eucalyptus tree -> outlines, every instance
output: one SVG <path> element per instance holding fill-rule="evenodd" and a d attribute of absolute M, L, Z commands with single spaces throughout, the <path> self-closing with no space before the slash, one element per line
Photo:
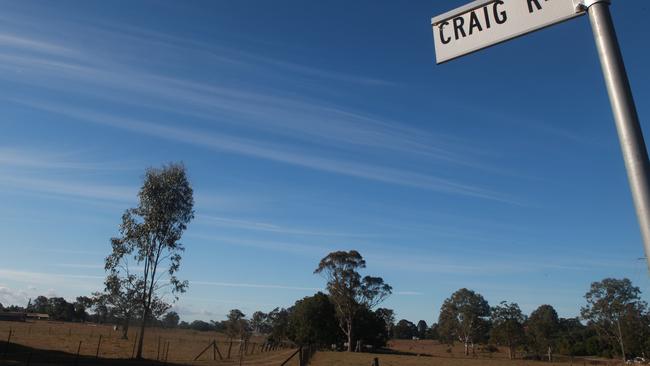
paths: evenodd
<path fill-rule="evenodd" d="M 395 314 L 394 310 L 386 308 L 378 308 L 375 312 L 384 322 L 386 326 L 386 328 L 387 334 L 389 338 L 392 337 L 392 331 L 395 324 Z"/>
<path fill-rule="evenodd" d="M 516 303 L 508 303 L 504 301 L 491 309 L 491 318 L 492 324 L 491 335 L 491 339 L 508 347 L 510 360 L 514 359 L 515 352 L 517 347 L 525 343 L 525 336 L 524 325 L 526 318 Z"/>
<path fill-rule="evenodd" d="M 549 362 L 552 361 L 552 356 L 560 330 L 560 321 L 556 310 L 550 305 L 542 305 L 532 312 L 526 324 L 526 330 L 533 347 L 539 357 L 545 351 Z"/>
<path fill-rule="evenodd" d="M 488 302 L 479 294 L 473 291 L 464 288 L 457 291 L 449 298 L 445 300 L 441 308 L 438 325 L 442 336 L 449 341 L 457 339 L 464 344 L 465 350 L 465 355 L 469 355 L 470 346 L 474 352 L 474 343 L 485 337 L 489 320 L 490 310 Z"/>
<path fill-rule="evenodd" d="M 352 250 L 348 252 L 344 251 L 331 252 L 321 260 L 314 273 L 323 275 L 327 282 L 327 288 L 331 300 L 335 305 L 340 328 L 347 337 L 348 349 L 350 353 L 353 349 L 353 328 L 355 317 L 361 309 L 371 309 L 383 302 L 392 292 L 392 287 L 384 282 L 381 277 L 361 276 L 358 270 L 366 267 L 366 262 L 358 251 Z"/>
<path fill-rule="evenodd" d="M 644 327 L 638 327 L 637 325 L 644 322 L 639 320 L 644 318 L 647 306 L 640 298 L 641 290 L 633 285 L 629 279 L 619 279 L 607 278 L 599 282 L 592 283 L 590 289 L 585 295 L 587 305 L 581 309 L 581 317 L 587 321 L 618 346 L 620 354 L 625 364 L 626 358 L 626 341 L 631 342 L 647 334 L 647 330 L 643 332 Z"/>
<path fill-rule="evenodd" d="M 151 168 L 146 170 L 143 184 L 138 194 L 139 202 L 137 207 L 126 210 L 122 217 L 120 228 L 120 236 L 111 239 L 112 252 L 106 259 L 105 268 L 109 274 L 122 278 L 127 275 L 124 269 L 130 262 L 142 268 L 142 272 L 127 274 L 135 276 L 142 289 L 139 293 L 142 323 L 139 334 L 136 357 L 141 360 L 146 324 L 157 309 L 157 299 L 168 294 L 176 300 L 179 294 L 186 291 L 189 282 L 180 280 L 175 276 L 180 267 L 184 247 L 180 240 L 189 223 L 194 217 L 194 207 L 193 191 L 187 177 L 185 167 L 181 164 L 172 163 L 159 169 Z"/>
<path fill-rule="evenodd" d="M 122 338 L 127 339 L 131 321 L 141 313 L 142 300 L 142 282 L 134 275 L 127 273 L 119 275 L 117 273 L 108 275 L 105 281 L 105 288 L 104 292 L 97 292 L 93 294 L 93 302 L 95 307 L 101 309 L 106 309 L 106 312 L 119 320 L 121 324 Z"/>

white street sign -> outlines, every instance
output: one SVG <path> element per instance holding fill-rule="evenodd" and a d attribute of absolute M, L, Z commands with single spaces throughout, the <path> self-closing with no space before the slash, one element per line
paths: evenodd
<path fill-rule="evenodd" d="M 584 14 L 582 7 L 576 5 L 573 0 L 477 0 L 467 5 L 433 18 L 432 22 L 437 62 L 439 64 L 450 60 L 508 40 L 578 16 Z"/>

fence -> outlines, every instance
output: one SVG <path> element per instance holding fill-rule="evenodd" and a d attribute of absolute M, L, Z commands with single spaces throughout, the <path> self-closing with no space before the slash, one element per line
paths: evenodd
<path fill-rule="evenodd" d="M 131 364 L 136 350 L 138 335 L 135 330 L 129 332 L 129 339 L 122 339 L 120 330 L 116 331 L 111 327 L 85 324 L 17 323 L 0 322 L 0 364 L 23 365 L 57 364 L 74 365 L 109 364 Z M 297 348 L 287 343 L 278 344 L 266 342 L 260 337 L 245 341 L 227 339 L 213 332 L 201 332 L 186 330 L 167 330 L 156 328 L 147 328 L 142 357 L 155 364 L 204 362 L 212 359 L 211 365 L 232 364 L 280 365 Z"/>
<path fill-rule="evenodd" d="M 288 357 L 284 362 L 279 365 L 281 366 L 285 366 L 293 360 L 297 359 L 299 366 L 307 366 L 309 363 L 316 350 L 316 348 L 310 345 L 311 346 L 302 346 Z"/>

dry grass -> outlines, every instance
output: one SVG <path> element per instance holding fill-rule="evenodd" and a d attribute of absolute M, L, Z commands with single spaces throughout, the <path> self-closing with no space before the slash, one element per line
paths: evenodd
<path fill-rule="evenodd" d="M 130 328 L 128 341 L 121 339 L 121 331 L 114 331 L 112 326 L 76 323 L 34 322 L 0 322 L 0 343 L 7 342 L 10 328 L 12 332 L 11 342 L 15 351 L 9 350 L 10 355 L 22 346 L 26 349 L 36 349 L 35 353 L 49 351 L 59 351 L 74 356 L 81 342 L 80 355 L 91 358 L 95 357 L 98 345 L 101 347 L 99 357 L 103 359 L 127 359 L 131 358 L 138 329 Z M 149 327 L 145 333 L 144 356 L 148 360 L 164 359 L 164 347 L 169 341 L 169 351 L 167 360 L 171 363 L 192 364 L 230 365 L 239 363 L 239 341 L 232 342 L 231 359 L 220 362 L 212 362 L 212 350 L 208 351 L 198 361 L 193 362 L 194 358 L 215 339 L 222 355 L 226 359 L 230 343 L 224 334 L 213 332 L 201 332 L 189 330 L 169 330 Z M 261 353 L 259 348 L 264 338 L 254 337 L 243 357 L 244 365 L 279 365 L 295 350 L 287 349 Z M 28 355 L 20 355 L 22 360 Z"/>
<path fill-rule="evenodd" d="M 374 358 L 378 358 L 380 362 L 380 366 L 499 366 L 503 365 L 508 366 L 522 366 L 526 365 L 547 366 L 566 366 L 569 364 L 563 363 L 556 363 L 525 361 L 511 361 L 503 359 L 476 359 L 450 358 L 415 356 L 393 355 L 362 353 L 330 352 L 317 352 L 312 361 L 311 366 L 371 366 Z"/>
<path fill-rule="evenodd" d="M 52 361 L 61 357 L 59 364 L 70 364 L 81 341 L 80 355 L 85 358 L 79 365 L 105 364 L 112 365 L 132 365 L 128 360 L 133 351 L 137 328 L 130 329 L 128 340 L 121 340 L 121 331 L 113 331 L 113 327 L 90 324 L 43 322 L 18 323 L 14 322 L 0 322 L 0 358 L 10 329 L 13 331 L 9 359 L 19 350 L 22 354 L 13 358 L 20 362 L 8 363 L 24 365 L 28 354 L 33 352 L 35 356 L 31 363 L 32 366 L 46 365 L 37 359 Z M 476 357 L 465 357 L 461 344 L 451 348 L 434 341 L 423 340 L 419 341 L 391 341 L 388 347 L 401 355 L 393 354 L 349 353 L 345 352 L 317 352 L 313 359 L 311 366 L 370 366 L 376 356 L 382 366 L 567 366 L 569 362 L 555 363 L 515 360 L 507 360 L 507 353 L 503 350 L 491 354 L 478 348 Z M 226 358 L 230 343 L 224 334 L 213 332 L 202 332 L 187 330 L 169 330 L 150 327 L 145 334 L 144 357 L 150 360 L 158 359 L 158 344 L 160 339 L 162 358 L 162 348 L 169 341 L 168 360 L 170 364 L 183 365 L 207 365 L 222 366 L 239 364 L 239 344 L 233 341 L 230 360 L 212 361 L 212 350 L 207 352 L 197 362 L 192 359 L 215 339 L 221 353 Z M 253 366 L 278 366 L 293 353 L 296 349 L 286 349 L 262 353 L 258 352 L 263 338 L 255 338 L 250 341 L 257 345 L 252 355 L 252 345 L 243 357 L 242 365 Z M 595 364 L 588 360 L 575 360 L 574 365 L 578 366 Z M 298 366 L 298 361 L 296 356 L 286 366 Z M 100 361 L 93 360 L 100 343 Z M 615 360 L 600 364 L 619 365 Z"/>
<path fill-rule="evenodd" d="M 576 359 L 572 362 L 570 358 L 562 357 L 561 361 L 551 363 L 547 362 L 518 360 L 509 360 L 506 350 L 493 353 L 477 348 L 475 356 L 465 356 L 463 345 L 457 345 L 451 348 L 446 345 L 441 345 L 437 341 L 425 340 L 414 341 L 406 340 L 389 341 L 389 348 L 399 354 L 381 354 L 334 352 L 319 352 L 315 355 L 311 364 L 313 366 L 371 366 L 374 358 L 378 358 L 381 366 L 565 366 L 574 365 L 578 366 L 589 365 L 603 365 L 618 366 L 620 362 L 613 360 L 591 359 Z"/>

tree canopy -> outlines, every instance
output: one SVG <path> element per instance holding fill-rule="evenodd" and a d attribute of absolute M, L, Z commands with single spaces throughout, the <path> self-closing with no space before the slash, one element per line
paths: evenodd
<path fill-rule="evenodd" d="M 449 298 L 445 300 L 441 308 L 439 319 L 439 332 L 449 341 L 457 339 L 465 344 L 465 354 L 468 355 L 470 346 L 474 350 L 474 343 L 487 336 L 487 332 L 488 318 L 490 314 L 490 308 L 488 302 L 479 294 L 473 291 L 464 288 L 457 291 Z"/>
<path fill-rule="evenodd" d="M 180 280 L 176 277 L 185 247 L 180 241 L 183 233 L 194 216 L 194 207 L 193 191 L 186 174 L 185 167 L 181 164 L 169 164 L 159 169 L 151 168 L 146 170 L 143 184 L 138 194 L 139 202 L 137 207 L 126 210 L 122 217 L 120 228 L 120 236 L 111 239 L 112 251 L 105 261 L 105 267 L 110 276 L 121 278 L 135 277 L 136 288 L 141 288 L 141 292 L 138 296 L 141 300 L 142 324 L 140 329 L 136 357 L 142 359 L 143 342 L 145 334 L 145 326 L 159 302 L 156 297 L 163 292 L 177 298 L 178 294 L 185 292 L 189 282 Z M 136 273 L 128 268 L 131 263 L 142 267 L 144 271 Z"/>
<path fill-rule="evenodd" d="M 355 316 L 362 309 L 372 309 L 386 299 L 392 292 L 392 287 L 384 282 L 381 277 L 362 276 L 358 271 L 366 267 L 366 262 L 358 251 L 352 250 L 348 252 L 344 251 L 331 252 L 321 260 L 314 273 L 323 275 L 327 282 L 327 289 L 332 301 L 335 305 L 340 328 L 346 335 L 348 339 L 348 352 L 353 350 L 353 333 Z"/>

